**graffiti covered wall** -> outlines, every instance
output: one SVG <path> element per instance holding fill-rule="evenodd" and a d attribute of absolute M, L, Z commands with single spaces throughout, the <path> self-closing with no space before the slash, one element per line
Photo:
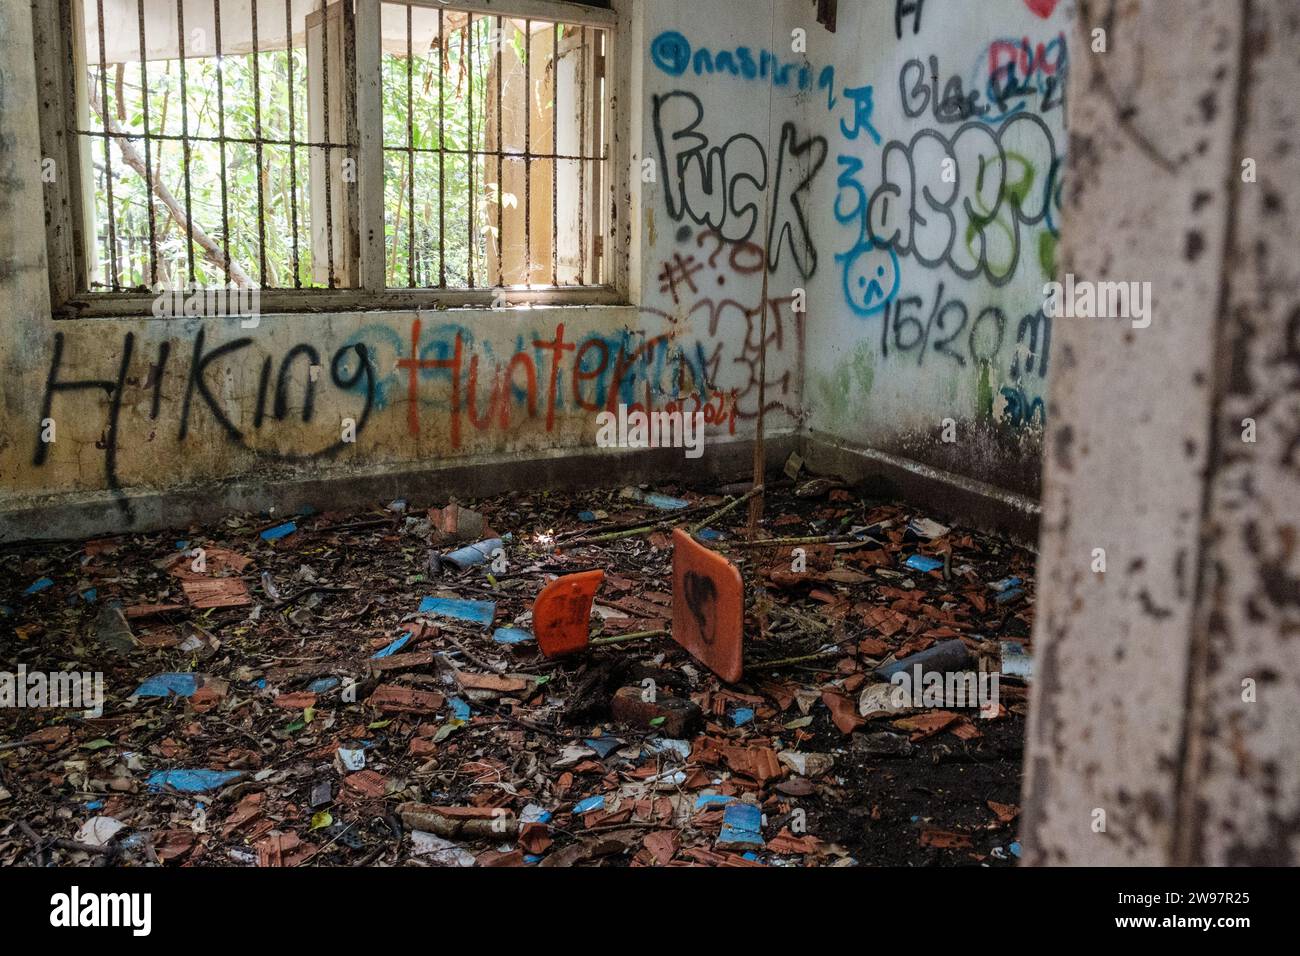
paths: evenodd
<path fill-rule="evenodd" d="M 125 527 L 134 519 L 124 493 L 238 478 L 254 482 L 476 459 L 510 458 L 595 447 L 598 413 L 625 404 L 636 410 L 703 412 L 710 444 L 752 436 L 759 405 L 763 267 L 759 227 L 743 208 L 715 220 L 687 172 L 682 180 L 650 177 L 631 202 L 636 228 L 647 232 L 635 261 L 630 305 L 620 306 L 263 316 L 254 328 L 232 318 L 52 320 L 43 279 L 43 233 L 18 226 L 43 219 L 29 25 L 21 24 L 3 42 L 0 124 L 27 132 L 4 138 L 8 210 L 0 232 L 17 253 L 0 276 L 0 297 L 10 315 L 0 347 L 5 415 L 0 422 L 0 511 L 66 492 L 118 497 Z M 653 123 L 675 135 L 691 124 L 720 144 L 742 129 L 767 129 L 768 101 L 753 97 L 748 116 L 729 103 L 733 92 L 708 77 L 681 77 L 637 102 L 629 125 L 639 133 Z M 773 295 L 768 307 L 766 381 L 769 433 L 792 433 L 799 425 L 806 327 L 789 296 Z M 700 19 L 690 4 L 627 5 L 625 40 L 677 31 Z M 771 143 L 752 137 L 732 151 L 729 178 L 750 183 L 762 202 Z M 772 271 L 805 268 L 796 236 Z M 632 54 L 649 63 L 666 49 L 642 44 Z M 723 48 L 733 40 L 724 29 L 708 39 Z M 719 0 L 735 14 L 753 4 Z M 784 148 L 797 153 L 806 144 L 791 139 Z M 681 141 L 663 148 L 689 153 Z"/>
<path fill-rule="evenodd" d="M 805 401 L 811 435 L 891 452 L 1022 493 L 1036 494 L 1051 352 L 1051 320 L 1042 314 L 1043 288 L 1054 272 L 1063 170 L 1065 81 L 1068 70 L 1068 0 L 889 0 L 877 3 L 840 3 L 836 34 L 818 31 L 810 50 L 817 82 L 804 101 L 808 115 L 821 115 L 830 145 L 829 173 L 814 185 L 815 230 L 823 237 L 825 272 L 817 277 Z"/>
<path fill-rule="evenodd" d="M 455 462 L 473 456 L 511 458 L 595 447 L 597 413 L 620 405 L 705 412 L 711 443 L 749 438 L 763 401 L 769 435 L 800 433 L 897 452 L 964 474 L 1033 491 L 1050 355 L 1051 323 L 1037 312 L 1056 239 L 1066 50 L 1062 32 L 1065 5 L 1043 0 L 910 0 L 840 4 L 837 33 L 822 28 L 806 0 L 656 0 L 622 6 L 621 46 L 633 62 L 623 91 L 630 184 L 614 201 L 626 218 L 609 240 L 631 262 L 628 306 L 264 316 L 254 329 L 234 319 L 51 319 L 44 266 L 43 208 L 30 25 L 25 10 L 10 11 L 0 47 L 0 202 L 0 298 L 8 320 L 0 337 L 0 512 L 66 493 L 106 496 L 237 478 L 253 482 Z M 963 434 L 955 446 L 940 440 L 947 417 Z"/>

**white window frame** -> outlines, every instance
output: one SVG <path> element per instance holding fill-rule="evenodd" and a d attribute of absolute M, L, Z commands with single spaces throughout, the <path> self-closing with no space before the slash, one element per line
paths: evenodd
<path fill-rule="evenodd" d="M 263 314 L 521 306 L 626 305 L 630 297 L 629 243 L 618 240 L 628 232 L 629 209 L 615 197 L 629 195 L 629 63 L 626 52 L 631 37 L 617 0 L 611 10 L 557 0 L 404 0 L 412 5 L 515 18 L 532 18 L 598 28 L 606 32 L 604 119 L 606 171 L 592 204 L 603 203 L 604 219 L 600 242 L 605 284 L 524 289 L 411 289 L 386 287 L 380 29 L 381 0 L 355 0 L 354 51 L 357 112 L 358 287 L 334 289 L 263 289 L 258 293 Z M 56 176 L 45 184 L 46 239 L 52 312 L 55 318 L 105 318 L 151 316 L 155 295 L 151 292 L 87 291 L 78 273 L 84 263 L 83 186 L 79 173 Z M 32 4 L 42 154 L 60 170 L 79 171 L 83 137 L 77 136 L 78 94 L 85 95 L 74 65 L 74 31 L 65 27 L 74 15 L 74 0 L 38 0 Z"/>

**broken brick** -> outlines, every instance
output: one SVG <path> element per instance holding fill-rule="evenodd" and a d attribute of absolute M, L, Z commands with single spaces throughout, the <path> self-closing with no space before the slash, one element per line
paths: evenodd
<path fill-rule="evenodd" d="M 671 738 L 684 738 L 703 716 L 700 707 L 692 702 L 672 697 L 659 697 L 652 701 L 642 700 L 646 690 L 641 687 L 623 687 L 616 692 L 611 703 L 611 712 L 615 719 L 630 726 L 655 730 Z"/>

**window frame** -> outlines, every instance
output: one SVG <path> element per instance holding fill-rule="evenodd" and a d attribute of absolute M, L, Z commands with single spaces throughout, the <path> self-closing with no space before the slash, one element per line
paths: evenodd
<path fill-rule="evenodd" d="M 554 0 L 399 0 L 416 6 L 514 18 L 535 18 L 605 30 L 603 120 L 605 165 L 601 186 L 590 202 L 603 203 L 607 218 L 600 240 L 605 282 L 599 285 L 452 289 L 387 287 L 385 274 L 384 157 L 382 118 L 380 10 L 383 0 L 355 0 L 351 80 L 356 84 L 357 233 L 358 285 L 353 288 L 259 289 L 260 314 L 319 313 L 465 308 L 625 305 L 629 303 L 630 243 L 618 241 L 629 232 L 627 205 L 616 202 L 617 195 L 628 195 L 630 170 L 627 99 L 630 70 L 624 52 L 630 39 L 620 11 Z M 53 159 L 58 175 L 44 185 L 46 247 L 53 318 L 126 318 L 152 315 L 155 292 L 82 290 L 79 276 L 84 266 L 84 196 L 80 173 L 82 137 L 77 134 L 78 74 L 73 23 L 77 8 L 73 0 L 33 3 L 34 44 L 42 158 Z"/>

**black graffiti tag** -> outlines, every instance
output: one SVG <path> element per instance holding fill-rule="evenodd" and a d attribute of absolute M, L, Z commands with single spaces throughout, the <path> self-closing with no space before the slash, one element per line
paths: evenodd
<path fill-rule="evenodd" d="M 673 222 L 693 222 L 733 243 L 749 242 L 760 229 L 769 181 L 769 162 L 763 143 L 747 133 L 737 133 L 717 146 L 700 130 L 706 116 L 700 98 L 686 90 L 653 96 L 653 123 L 659 160 L 664 173 L 665 204 Z M 816 272 L 817 254 L 806 212 L 806 198 L 828 155 L 828 142 L 819 135 L 801 139 L 793 123 L 784 123 L 771 185 L 771 214 L 766 225 L 769 272 L 778 268 L 783 252 L 788 249 L 801 276 L 808 279 Z"/>

